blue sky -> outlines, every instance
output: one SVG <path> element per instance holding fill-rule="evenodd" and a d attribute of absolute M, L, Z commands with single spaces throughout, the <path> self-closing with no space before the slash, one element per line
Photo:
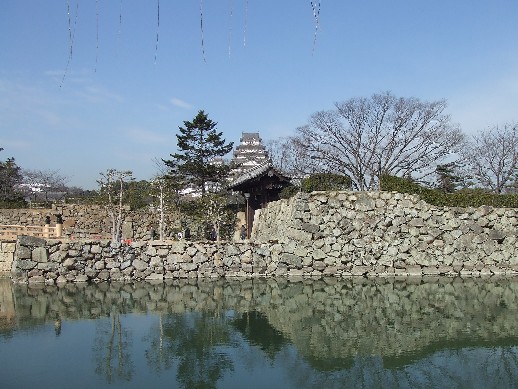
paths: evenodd
<path fill-rule="evenodd" d="M 290 135 L 316 111 L 333 108 L 335 102 L 385 91 L 401 96 L 429 100 L 446 99 L 453 122 L 459 123 L 466 134 L 472 134 L 492 125 L 518 121 L 518 0 L 429 0 L 321 0 L 317 38 L 314 46 L 315 19 L 310 1 L 302 0 L 159 0 L 3 0 L 0 6 L 0 147 L 4 148 L 0 158 L 14 157 L 20 167 L 27 169 L 56 170 L 69 178 L 68 184 L 95 190 L 99 173 L 111 168 L 133 171 L 135 179 L 150 179 L 158 172 L 154 160 L 175 152 L 177 128 L 203 108 L 215 122 L 227 141 L 238 143 L 242 131 L 259 132 L 264 141 Z M 203 47 L 201 43 L 200 3 L 203 7 Z"/>

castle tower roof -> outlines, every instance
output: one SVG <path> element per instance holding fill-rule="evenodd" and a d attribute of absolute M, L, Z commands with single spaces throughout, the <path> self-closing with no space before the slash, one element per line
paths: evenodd
<path fill-rule="evenodd" d="M 256 167 L 270 161 L 268 153 L 262 142 L 262 140 L 257 132 L 243 132 L 240 140 L 240 144 L 236 146 L 233 158 L 231 162 L 236 166 L 233 173 L 239 174 L 245 171 Z"/>

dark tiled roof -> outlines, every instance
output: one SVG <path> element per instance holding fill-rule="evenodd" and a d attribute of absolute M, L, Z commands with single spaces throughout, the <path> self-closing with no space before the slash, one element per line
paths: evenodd
<path fill-rule="evenodd" d="M 241 141 L 248 140 L 254 140 L 261 141 L 261 139 L 258 132 L 254 133 L 249 133 L 243 132 L 242 134 Z"/>
<path fill-rule="evenodd" d="M 230 188 L 234 187 L 247 181 L 260 176 L 271 168 L 273 168 L 273 164 L 272 164 L 271 160 L 268 160 L 263 163 L 255 167 L 248 169 L 244 171 L 232 181 L 229 185 Z"/>

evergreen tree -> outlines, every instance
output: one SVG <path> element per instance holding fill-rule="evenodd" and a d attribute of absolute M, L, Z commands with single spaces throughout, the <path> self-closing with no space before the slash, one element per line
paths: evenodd
<path fill-rule="evenodd" d="M 163 160 L 170 170 L 170 175 L 179 176 L 183 177 L 188 185 L 191 185 L 200 190 L 203 196 L 207 189 L 207 184 L 212 183 L 220 183 L 229 173 L 230 167 L 222 162 L 221 158 L 232 150 L 233 146 L 233 142 L 227 143 L 222 137 L 222 132 L 217 132 L 216 128 L 217 123 L 209 119 L 207 114 L 201 109 L 192 121 L 184 121 L 184 127 L 179 127 L 180 133 L 176 135 L 177 139 L 179 152 L 175 154 L 170 154 L 173 160 Z"/>
<path fill-rule="evenodd" d="M 16 164 L 15 159 L 11 157 L 4 161 L 0 161 L 0 202 L 7 204 L 7 203 L 11 202 L 24 201 L 19 186 L 22 182 L 23 177 L 22 175 L 21 168 Z M 4 150 L 0 147 L 0 151 Z"/>
<path fill-rule="evenodd" d="M 463 177 L 458 173 L 459 167 L 456 162 L 449 162 L 451 163 L 441 164 L 437 165 L 435 172 L 437 177 L 437 181 L 436 188 L 446 193 L 451 193 L 455 191 L 458 186 L 463 186 L 466 177 Z"/>

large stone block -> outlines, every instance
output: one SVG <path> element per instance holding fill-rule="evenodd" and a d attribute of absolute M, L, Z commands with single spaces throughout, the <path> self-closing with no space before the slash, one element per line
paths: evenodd
<path fill-rule="evenodd" d="M 165 275 L 156 273 L 151 273 L 144 278 L 147 280 L 163 280 Z"/>
<path fill-rule="evenodd" d="M 133 263 L 133 267 L 138 271 L 142 271 L 148 268 L 149 264 L 141 260 L 134 260 Z"/>
<path fill-rule="evenodd" d="M 68 258 L 63 262 L 63 266 L 67 269 L 70 270 L 74 268 L 75 266 L 75 260 L 72 258 Z"/>
<path fill-rule="evenodd" d="M 193 271 L 197 269 L 198 265 L 193 263 L 180 263 L 180 269 L 186 271 Z"/>
<path fill-rule="evenodd" d="M 355 276 L 362 276 L 367 274 L 373 270 L 374 269 L 370 266 L 354 266 L 351 270 L 351 274 Z"/>
<path fill-rule="evenodd" d="M 1 246 L 0 252 L 7 253 L 14 253 L 16 249 L 16 243 L 10 242 L 0 242 L 0 248 Z"/>
<path fill-rule="evenodd" d="M 301 228 L 305 231 L 309 233 L 315 233 L 319 232 L 320 228 L 320 226 L 318 225 L 306 222 L 304 223 L 302 223 Z"/>
<path fill-rule="evenodd" d="M 43 246 L 47 243 L 45 239 L 31 236 L 20 235 L 22 236 L 18 236 L 18 237 L 17 241 L 19 246 L 23 246 L 36 247 Z"/>
<path fill-rule="evenodd" d="M 11 270 L 14 258 L 14 254 L 12 253 L 0 253 L 0 272 L 7 272 Z"/>
<path fill-rule="evenodd" d="M 302 258 L 296 255 L 287 253 L 283 253 L 285 254 L 282 254 L 279 260 L 280 262 L 285 264 L 291 267 L 302 268 Z"/>
<path fill-rule="evenodd" d="M 413 266 L 407 266 L 406 269 L 407 274 L 411 276 L 415 276 L 422 275 L 423 273 L 421 266 L 415 265 Z"/>
<path fill-rule="evenodd" d="M 29 277 L 28 280 L 29 283 L 44 283 L 45 281 L 45 277 L 40 275 L 38 276 Z"/>
<path fill-rule="evenodd" d="M 0 262 L 7 262 L 12 263 L 12 262 L 14 258 L 14 253 L 12 252 L 6 252 L 0 251 Z"/>
<path fill-rule="evenodd" d="M 299 230 L 292 228 L 288 228 L 285 233 L 285 237 L 301 242 L 308 242 L 312 240 L 312 234 L 305 231 Z"/>
<path fill-rule="evenodd" d="M 110 278 L 110 272 L 107 270 L 102 270 L 97 274 L 97 278 L 100 280 L 106 281 L 107 280 Z"/>
<path fill-rule="evenodd" d="M 491 229 L 488 235 L 489 235 L 489 239 L 491 239 L 496 241 L 499 243 L 503 243 L 504 240 L 506 236 L 503 232 L 496 229 Z"/>
<path fill-rule="evenodd" d="M 38 263 L 27 259 L 22 259 L 24 260 L 18 260 L 14 262 L 14 266 L 15 265 L 17 269 L 22 270 L 30 270 L 36 267 Z"/>
<path fill-rule="evenodd" d="M 36 268 L 46 272 L 53 272 L 57 270 L 58 268 L 58 264 L 53 262 L 45 262 L 41 263 L 38 263 Z"/>
<path fill-rule="evenodd" d="M 32 250 L 32 260 L 38 262 L 42 263 L 44 262 L 48 262 L 48 252 L 46 248 L 44 247 L 37 247 Z"/>
<path fill-rule="evenodd" d="M 20 260 L 27 260 L 32 258 L 32 251 L 30 247 L 26 246 L 18 246 L 16 250 L 16 258 Z"/>
<path fill-rule="evenodd" d="M 134 237 L 134 235 L 133 230 L 134 232 L 133 223 L 131 222 L 124 222 L 122 226 L 122 238 L 125 239 L 133 239 Z"/>
<path fill-rule="evenodd" d="M 83 274 L 84 275 L 79 275 L 75 277 L 74 282 L 82 283 L 86 282 L 90 281 L 89 280 L 88 276 Z"/>

